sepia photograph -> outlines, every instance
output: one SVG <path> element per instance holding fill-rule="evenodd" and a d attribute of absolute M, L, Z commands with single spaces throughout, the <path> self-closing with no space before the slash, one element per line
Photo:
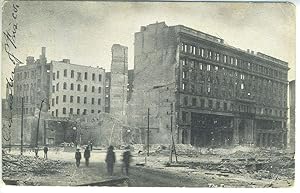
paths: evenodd
<path fill-rule="evenodd" d="M 2 2 L 1 107 L 1 170 L 2 186 L 158 187 L 235 188 L 281 188 L 292 189 L 295 185 L 295 127 L 296 31 L 296 5 L 290 2 L 220 2 L 188 2 L 76 1 L 25 1 L 9 0 Z"/>

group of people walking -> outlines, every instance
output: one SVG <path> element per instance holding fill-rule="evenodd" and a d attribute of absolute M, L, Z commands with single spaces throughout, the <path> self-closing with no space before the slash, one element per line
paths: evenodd
<path fill-rule="evenodd" d="M 116 161 L 116 157 L 115 155 L 114 148 L 113 146 L 109 146 L 107 152 L 105 162 L 106 162 L 107 170 L 108 174 L 111 175 L 113 174 L 114 165 Z M 129 168 L 131 160 L 131 156 L 132 157 L 130 152 L 130 148 L 128 145 L 125 149 L 125 151 L 123 153 L 122 164 L 121 168 L 122 172 L 122 174 L 124 174 L 124 170 L 125 168 L 125 173 L 128 177 L 129 173 Z"/>
<path fill-rule="evenodd" d="M 90 152 L 92 151 L 92 147 L 89 145 L 87 146 L 86 147 L 84 152 L 85 164 L 87 166 L 89 166 L 89 161 L 91 154 Z M 82 157 L 81 155 L 80 148 L 77 148 L 75 154 L 76 166 L 79 167 L 80 165 L 80 161 Z"/>
<path fill-rule="evenodd" d="M 114 167 L 116 160 L 116 156 L 114 150 L 114 148 L 111 144 L 108 148 L 106 155 L 105 162 L 106 162 L 107 170 L 108 174 L 111 176 L 113 175 Z M 125 173 L 128 177 L 129 173 L 129 168 L 131 160 L 131 157 L 130 148 L 128 145 L 125 149 L 124 153 L 123 151 L 122 165 L 121 170 L 122 168 L 122 174 L 124 174 L 124 170 L 125 168 Z M 84 154 L 85 162 L 86 166 L 89 166 L 89 159 L 91 155 L 90 154 L 92 148 L 88 145 L 85 149 Z M 80 166 L 81 154 L 80 150 L 81 149 L 77 148 L 75 153 L 76 165 L 78 167 Z"/>

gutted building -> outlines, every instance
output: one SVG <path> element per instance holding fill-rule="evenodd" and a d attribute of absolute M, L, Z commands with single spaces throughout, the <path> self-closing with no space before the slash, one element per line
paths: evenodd
<path fill-rule="evenodd" d="M 53 117 L 68 117 L 71 115 L 87 115 L 98 114 L 105 111 L 105 71 L 103 68 L 86 66 L 73 64 L 70 63 L 71 60 L 65 59 L 62 61 L 51 61 L 50 67 L 51 75 L 51 79 L 50 83 L 51 87 L 50 94 L 50 112 Z"/>
<path fill-rule="evenodd" d="M 169 143 L 172 134 L 177 143 L 190 144 L 197 146 L 221 146 L 241 144 L 248 145 L 285 147 L 287 142 L 287 83 L 288 63 L 262 53 L 249 50 L 245 51 L 225 44 L 223 39 L 186 27 L 181 25 L 169 26 L 162 22 L 140 27 L 140 32 L 135 33 L 134 52 L 134 80 L 133 84 L 134 90 L 129 107 L 129 122 L 145 130 L 148 122 L 147 113 L 148 107 L 150 112 L 149 120 L 150 134 L 150 143 Z"/>
<path fill-rule="evenodd" d="M 46 54 L 46 48 L 42 46 L 41 53 L 39 59 L 35 59 L 32 55 L 27 57 L 25 65 L 17 65 L 14 69 L 13 101 L 12 105 L 13 109 L 12 124 L 12 135 L 11 144 L 20 144 L 21 138 L 21 127 L 22 105 L 22 97 L 24 102 L 23 111 L 23 120 L 24 140 L 24 144 L 33 144 L 35 141 L 38 116 L 40 107 L 43 99 L 46 101 L 48 101 L 49 96 L 50 80 L 50 65 L 47 61 Z M 41 117 L 45 117 L 47 113 L 46 113 L 49 107 L 47 102 L 42 104 L 42 110 Z M 42 120 L 39 125 L 40 129 L 44 127 L 44 123 Z"/>
<path fill-rule="evenodd" d="M 122 121 L 126 122 L 126 117 L 127 95 L 128 73 L 128 48 L 119 44 L 114 44 L 111 49 L 112 53 L 111 71 L 110 76 L 110 113 L 116 118 Z"/>

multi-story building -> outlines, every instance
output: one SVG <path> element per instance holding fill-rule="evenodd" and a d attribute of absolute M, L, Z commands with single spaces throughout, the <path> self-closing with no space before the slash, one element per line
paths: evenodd
<path fill-rule="evenodd" d="M 150 112 L 149 122 L 150 128 L 150 142 L 155 143 L 170 142 L 171 131 L 177 143 L 191 144 L 197 146 L 216 146 L 236 144 L 244 144 L 260 146 L 285 146 L 287 137 L 287 82 L 288 63 L 259 52 L 255 53 L 249 50 L 245 51 L 225 44 L 223 39 L 187 27 L 180 25 L 168 26 L 163 22 L 140 27 L 142 31 L 135 33 L 134 52 L 134 90 L 130 105 L 130 123 L 143 128 L 147 128 L 147 107 Z"/>
<path fill-rule="evenodd" d="M 25 137 L 25 143 L 35 143 L 37 130 L 37 125 L 39 125 L 39 143 L 53 143 L 53 137 L 55 134 L 50 135 L 51 127 L 49 129 L 46 140 L 44 134 L 49 126 L 45 121 L 58 122 L 62 125 L 72 125 L 74 116 L 79 115 L 96 115 L 105 111 L 105 70 L 102 68 L 71 64 L 67 58 L 62 61 L 52 61 L 47 64 L 46 53 L 46 48 L 43 47 L 41 57 L 36 60 L 31 56 L 27 57 L 26 65 L 16 66 L 14 72 L 15 76 L 14 85 L 14 100 L 13 104 L 14 110 L 14 115 L 13 119 L 15 131 L 13 131 L 16 139 L 13 139 L 13 143 L 20 143 L 20 137 L 21 117 L 22 107 L 21 102 L 23 97 L 24 105 L 24 121 L 23 121 Z M 42 106 L 42 113 L 38 112 Z M 57 131 L 56 134 L 65 132 Z M 38 119 L 40 113 L 40 121 Z M 63 139 L 65 137 L 58 137 Z"/>
<path fill-rule="evenodd" d="M 98 114 L 105 111 L 105 71 L 103 68 L 86 66 L 73 64 L 70 63 L 71 60 L 65 59 L 62 61 L 51 61 L 50 65 L 51 79 L 50 83 L 51 87 L 50 96 L 50 111 L 52 116 L 57 117 L 68 117 L 71 115 L 89 115 Z"/>
<path fill-rule="evenodd" d="M 46 53 L 46 48 L 42 46 L 42 52 L 39 59 L 35 60 L 33 56 L 28 56 L 25 65 L 17 65 L 14 70 L 13 95 L 13 102 L 11 105 L 13 108 L 13 118 L 12 116 L 13 123 L 12 127 L 13 132 L 12 137 L 12 144 L 20 144 L 21 139 L 20 139 L 22 108 L 22 97 L 24 102 L 23 109 L 23 120 L 24 140 L 24 144 L 34 143 L 36 135 L 35 136 L 37 125 L 37 119 L 41 105 L 42 107 L 42 111 L 41 116 L 45 116 L 46 113 L 49 107 L 47 102 L 49 97 L 50 79 L 50 66 L 47 62 Z M 42 120 L 39 125 L 40 129 L 44 127 L 44 123 Z M 46 103 L 41 104 L 44 99 Z"/>
<path fill-rule="evenodd" d="M 29 115 L 33 115 L 36 110 L 40 105 L 41 101 L 45 98 L 47 99 L 49 97 L 50 79 L 50 67 L 47 63 L 46 52 L 46 48 L 42 46 L 42 53 L 39 59 L 35 60 L 33 56 L 28 56 L 26 60 L 26 65 L 17 65 L 14 70 L 15 79 L 14 82 L 14 99 L 16 109 L 16 114 L 21 114 L 21 102 L 23 96 L 24 100 L 24 112 L 25 116 Z M 47 106 L 47 103 L 44 105 Z"/>

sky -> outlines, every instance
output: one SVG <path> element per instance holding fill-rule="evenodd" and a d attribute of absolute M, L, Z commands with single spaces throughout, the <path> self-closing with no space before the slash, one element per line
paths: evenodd
<path fill-rule="evenodd" d="M 152 23 L 165 21 L 168 26 L 181 24 L 194 29 L 220 37 L 225 40 L 225 43 L 244 50 L 248 49 L 267 54 L 288 62 L 291 69 L 289 73 L 289 80 L 295 79 L 295 48 L 296 44 L 295 25 L 295 8 L 292 4 L 284 3 L 210 3 L 206 2 L 164 3 L 140 3 L 118 2 L 53 2 L 41 1 L 24 2 L 17 2 L 19 6 L 16 19 L 12 20 L 12 3 L 8 2 L 4 4 L 2 12 L 2 31 L 10 30 L 14 22 L 18 24 L 15 36 L 15 42 L 17 49 L 10 49 L 16 57 L 25 63 L 27 55 L 38 58 L 41 52 L 41 47 L 47 47 L 46 54 L 48 61 L 55 60 L 70 59 L 71 63 L 89 66 L 98 66 L 110 71 L 111 57 L 111 46 L 116 43 L 128 46 L 129 68 L 133 68 L 134 54 L 133 50 L 134 40 L 134 33 L 139 31 L 141 26 L 145 26 Z M 14 66 L 9 60 L 4 48 L 4 36 L 2 36 L 1 84 L 2 88 L 1 97 L 5 97 L 5 78 L 9 77 Z"/>

